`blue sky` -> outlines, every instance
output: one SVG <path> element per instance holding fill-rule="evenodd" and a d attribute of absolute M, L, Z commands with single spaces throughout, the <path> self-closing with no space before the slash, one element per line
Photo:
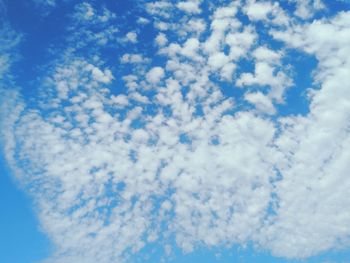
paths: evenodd
<path fill-rule="evenodd" d="M 350 69 L 350 5 L 349 1 L 303 0 L 274 1 L 264 0 L 218 1 L 195 0 L 122 1 L 110 0 L 0 0 L 0 263 L 124 262 L 350 262 L 350 181 L 348 177 L 350 153 L 350 84 L 348 80 Z"/>
<path fill-rule="evenodd" d="M 38 226 L 39 223 L 34 213 L 31 200 L 20 190 L 11 177 L 3 160 L 1 162 L 1 196 L 0 200 L 1 216 L 1 221 L 0 228 L 2 233 L 0 238 L 1 250 L 1 256 L 0 258 L 2 262 L 37 262 L 49 255 L 50 249 L 50 242 L 40 230 Z"/>

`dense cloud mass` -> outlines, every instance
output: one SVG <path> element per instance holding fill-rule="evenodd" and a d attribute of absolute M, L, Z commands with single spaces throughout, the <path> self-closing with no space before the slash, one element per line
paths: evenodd
<path fill-rule="evenodd" d="M 130 262 L 129 256 L 153 244 L 161 244 L 167 254 L 176 246 L 188 253 L 201 246 L 210 247 L 245 245 L 250 243 L 277 256 L 288 258 L 305 258 L 330 250 L 350 247 L 350 180 L 349 176 L 350 144 L 350 12 L 345 10 L 332 15 L 319 13 L 329 8 L 319 0 L 278 2 L 249 0 L 245 1 L 206 1 L 202 0 L 172 1 L 138 1 L 129 17 L 123 17 L 107 5 L 73 1 L 61 44 L 50 48 L 51 60 L 42 66 L 32 94 L 25 96 L 15 82 L 16 72 L 11 65 L 18 57 L 21 34 L 14 32 L 9 23 L 4 23 L 0 52 L 1 136 L 3 151 L 14 175 L 35 200 L 42 228 L 55 245 L 55 253 L 46 262 Z M 307 100 L 308 108 L 306 112 L 285 113 L 282 109 L 294 106 L 287 93 L 302 88 L 297 100 Z M 303 73 L 292 58 L 295 54 L 317 58 L 316 68 Z M 59 5 L 68 5 L 67 1 L 33 0 L 39 10 L 44 9 L 46 17 Z M 306 85 L 299 80 L 300 74 L 309 74 L 314 81 Z M 132 18 L 133 24 L 129 29 L 122 22 Z"/>

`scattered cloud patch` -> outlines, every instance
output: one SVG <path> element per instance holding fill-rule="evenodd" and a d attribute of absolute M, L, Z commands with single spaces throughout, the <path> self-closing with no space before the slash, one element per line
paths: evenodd
<path fill-rule="evenodd" d="M 146 75 L 146 77 L 147 81 L 153 84 L 155 84 L 159 83 L 164 76 L 164 72 L 163 68 L 159 67 L 153 67 Z"/>
<path fill-rule="evenodd" d="M 141 255 L 151 244 L 162 244 L 168 256 L 175 245 L 188 253 L 200 247 L 243 246 L 250 243 L 279 257 L 302 259 L 324 252 L 350 246 L 348 161 L 350 157 L 350 115 L 348 75 L 350 71 L 349 49 L 350 33 L 350 12 L 343 11 L 334 16 L 317 19 L 312 16 L 324 8 L 321 1 L 289 1 L 295 4 L 295 10 L 284 10 L 281 2 L 253 1 L 214 4 L 203 1 L 147 1 L 136 16 L 136 28 L 123 29 L 119 14 L 102 4 L 82 2 L 72 5 L 64 47 L 50 48 L 53 57 L 45 65 L 45 71 L 40 72 L 34 97 L 26 98 L 20 91 L 4 85 L 3 78 L 21 73 L 11 68 L 16 52 L 11 43 L 18 43 L 20 36 L 9 28 L 5 32 L 0 51 L 1 137 L 3 152 L 16 177 L 34 197 L 42 228 L 55 245 L 55 252 L 46 262 L 133 262 L 133 255 Z M 310 112 L 306 114 L 281 116 L 277 104 L 294 105 L 285 94 L 299 84 L 285 58 L 295 49 L 313 56 L 319 61 L 313 75 L 314 85 L 307 90 Z M 153 30 L 151 39 L 144 39 L 139 27 L 146 25 Z"/>

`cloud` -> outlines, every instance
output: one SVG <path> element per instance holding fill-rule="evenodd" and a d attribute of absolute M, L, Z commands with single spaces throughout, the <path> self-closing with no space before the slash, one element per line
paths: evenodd
<path fill-rule="evenodd" d="M 161 47 L 166 45 L 168 41 L 165 35 L 166 34 L 160 33 L 159 33 L 155 39 L 155 41 L 157 44 L 158 45 Z"/>
<path fill-rule="evenodd" d="M 125 35 L 116 27 L 117 15 L 103 7 L 86 3 L 76 4 L 67 31 L 75 33 L 69 36 L 65 50 L 55 50 L 63 59 L 49 61 L 46 70 L 38 81 L 37 95 L 33 104 L 17 91 L 1 87 L 1 136 L 4 153 L 17 178 L 34 197 L 42 228 L 55 245 L 55 252 L 46 262 L 130 262 L 154 243 L 162 244 L 167 252 L 175 245 L 188 253 L 200 246 L 213 247 L 253 244 L 278 256 L 289 258 L 305 258 L 330 250 L 349 246 L 349 182 L 347 178 L 350 142 L 349 135 L 350 102 L 347 81 L 349 69 L 349 12 L 342 12 L 334 17 L 299 23 L 297 19 L 287 22 L 293 15 L 268 1 L 249 1 L 242 5 L 238 2 L 208 9 L 211 15 L 207 20 L 189 17 L 188 13 L 196 13 L 200 2 L 179 2 L 158 1 L 145 4 L 145 12 L 154 18 L 155 33 L 150 45 L 157 50 L 138 51 L 137 29 L 127 29 L 130 41 L 135 43 L 135 47 L 125 50 Z M 294 82 L 284 58 L 294 49 L 315 56 L 319 62 L 314 74 L 315 86 L 307 90 L 311 111 L 307 115 L 280 116 L 277 103 L 286 103 L 285 94 Z M 253 24 L 260 20 L 269 22 L 269 30 L 262 31 Z M 239 16 L 243 10 L 253 23 L 241 22 Z M 119 64 L 109 59 L 111 53 L 120 55 Z M 2 54 L 11 57 L 12 49 L 6 49 Z M 242 93 L 231 97 L 230 92 Z M 172 17 L 177 11 L 181 17 Z M 256 5 L 262 7 L 257 14 Z M 272 45 L 279 42 L 278 49 Z"/>
<path fill-rule="evenodd" d="M 307 19 L 312 17 L 316 12 L 321 10 L 325 8 L 325 6 L 322 0 L 310 0 L 306 1 L 294 0 L 290 0 L 290 2 L 294 2 L 296 6 L 294 14 L 303 19 Z"/>
<path fill-rule="evenodd" d="M 277 25 L 286 25 L 288 24 L 290 19 L 283 9 L 279 6 L 279 2 L 275 2 L 273 3 L 269 1 L 263 1 L 249 0 L 246 4 L 243 9 L 244 11 L 251 21 L 261 21 L 270 22 Z"/>
<path fill-rule="evenodd" d="M 274 114 L 276 111 L 270 99 L 265 95 L 260 92 L 257 92 L 253 93 L 246 93 L 245 95 L 245 99 L 249 102 L 255 105 L 255 107 L 260 111 L 269 114 Z"/>
<path fill-rule="evenodd" d="M 17 47 L 22 39 L 22 35 L 15 32 L 11 27 L 7 20 L 7 11 L 5 6 L 0 1 L 0 14 L 2 18 L 0 20 L 1 24 L 0 32 L 1 36 L 0 41 L 0 81 L 9 80 L 10 68 L 15 61 L 17 60 L 19 55 L 17 51 Z M 4 83 L 0 83 L 1 86 Z"/>
<path fill-rule="evenodd" d="M 128 32 L 126 35 L 126 39 L 132 43 L 137 43 L 137 34 L 134 32 Z"/>
<path fill-rule="evenodd" d="M 146 77 L 147 81 L 153 84 L 157 84 L 164 76 L 164 72 L 163 68 L 159 67 L 154 67 L 147 73 Z"/>
<path fill-rule="evenodd" d="M 145 58 L 144 58 L 142 54 L 129 54 L 127 53 L 122 56 L 120 60 L 121 60 L 122 63 L 129 63 L 136 64 L 145 63 L 149 61 L 149 59 Z"/>
<path fill-rule="evenodd" d="M 346 188 L 349 182 L 346 178 L 348 164 L 346 160 L 349 156 L 348 146 L 350 141 L 348 126 L 349 111 L 348 94 L 345 90 L 349 86 L 341 84 L 350 68 L 350 61 L 348 56 L 343 56 L 349 47 L 344 44 L 345 39 L 350 39 L 350 33 L 348 29 L 349 19 L 349 13 L 342 13 L 331 19 L 313 22 L 294 29 L 289 37 L 284 33 L 272 32 L 274 36 L 285 41 L 288 45 L 296 47 L 312 53 L 320 60 L 315 77 L 322 87 L 316 90 L 310 90 L 311 99 L 310 112 L 307 117 L 288 117 L 282 120 L 284 131 L 277 141 L 277 145 L 285 154 L 285 162 L 279 167 L 284 179 L 277 183 L 277 193 L 279 200 L 279 206 L 276 212 L 276 216 L 267 229 L 265 244 L 277 255 L 307 257 L 334 248 L 349 247 L 348 230 L 348 215 L 345 211 L 349 204 L 348 192 Z"/>
<path fill-rule="evenodd" d="M 196 14 L 201 12 L 201 10 L 199 6 L 200 5 L 200 1 L 196 0 L 191 0 L 189 1 L 182 1 L 177 3 L 177 7 L 181 10 L 190 14 Z"/>

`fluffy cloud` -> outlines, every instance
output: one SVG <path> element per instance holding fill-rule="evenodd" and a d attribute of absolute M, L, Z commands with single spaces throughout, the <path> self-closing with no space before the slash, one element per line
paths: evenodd
<path fill-rule="evenodd" d="M 164 76 L 164 70 L 160 67 L 154 67 L 147 73 L 146 77 L 147 81 L 154 84 L 158 83 Z"/>
<path fill-rule="evenodd" d="M 246 4 L 243 9 L 251 21 L 261 21 L 270 22 L 277 25 L 285 25 L 289 23 L 289 18 L 286 14 L 284 10 L 279 6 L 279 2 L 275 2 L 273 3 L 269 1 L 264 1 L 248 0 Z"/>
<path fill-rule="evenodd" d="M 322 88 L 315 90 L 310 90 L 311 101 L 310 112 L 307 117 L 288 117 L 282 120 L 283 132 L 275 144 L 285 153 L 285 159 L 280 168 L 283 178 L 277 185 L 277 193 L 279 200 L 279 206 L 276 211 L 276 215 L 267 230 L 264 241 L 276 255 L 296 256 L 305 257 L 334 248 L 349 247 L 349 215 L 346 211 L 349 206 L 349 195 L 347 189 L 349 182 L 347 178 L 349 151 L 347 150 L 349 146 L 349 93 L 345 91 L 350 87 L 343 82 L 350 69 L 350 58 L 343 55 L 349 51 L 345 41 L 350 40 L 349 21 L 350 13 L 343 13 L 329 20 L 316 21 L 310 24 L 291 29 L 291 36 L 281 32 L 272 32 L 276 38 L 283 39 L 290 46 L 302 49 L 315 55 L 319 60 L 319 65 L 315 78 L 320 84 Z"/>
<path fill-rule="evenodd" d="M 137 43 L 137 34 L 134 32 L 128 32 L 126 35 L 126 39 L 132 43 Z"/>
<path fill-rule="evenodd" d="M 181 10 L 191 14 L 194 13 L 200 13 L 201 11 L 199 7 L 200 3 L 200 1 L 196 0 L 192 0 L 188 1 L 184 1 L 180 2 L 177 3 L 177 7 Z"/>
<path fill-rule="evenodd" d="M 271 101 L 267 96 L 260 92 L 257 92 L 253 93 L 246 93 L 245 95 L 245 99 L 249 102 L 255 105 L 255 107 L 260 111 L 269 114 L 274 114 L 276 111 Z"/>
<path fill-rule="evenodd" d="M 299 17 L 305 19 L 311 18 L 316 12 L 321 10 L 325 8 L 325 5 L 324 5 L 322 0 L 309 0 L 305 1 L 297 0 L 288 0 L 291 2 L 295 3 L 296 6 L 295 11 L 294 13 Z"/>
<path fill-rule="evenodd" d="M 156 44 L 160 46 L 164 46 L 166 45 L 168 41 L 165 35 L 166 34 L 160 33 L 159 33 L 155 39 L 155 42 L 158 43 Z"/>
<path fill-rule="evenodd" d="M 139 253 L 153 243 L 163 244 L 166 252 L 175 244 L 187 253 L 202 245 L 210 247 L 255 244 L 275 255 L 290 258 L 305 258 L 325 251 L 349 246 L 349 180 L 347 179 L 350 141 L 349 133 L 350 101 L 347 80 L 350 69 L 349 50 L 350 30 L 350 13 L 343 12 L 332 18 L 316 20 L 310 23 L 289 23 L 290 15 L 279 4 L 266 1 L 237 2 L 204 11 L 212 13 L 208 20 L 187 16 L 199 13 L 200 1 L 181 1 L 173 5 L 168 0 L 146 3 L 144 10 L 154 17 L 156 29 L 163 25 L 161 32 L 156 32 L 149 45 L 158 49 L 154 52 L 131 49 L 125 52 L 125 36 L 115 27 L 117 16 L 107 9 L 85 3 L 78 4 L 74 9 L 68 32 L 76 32 L 69 37 L 61 60 L 48 63 L 47 70 L 39 81 L 34 105 L 21 96 L 19 92 L 1 86 L 1 137 L 5 156 L 18 179 L 32 195 L 37 205 L 42 228 L 52 240 L 56 250 L 48 262 L 131 262 L 130 255 Z M 314 76 L 315 88 L 309 90 L 310 112 L 303 116 L 280 116 L 276 104 L 285 102 L 287 88 L 293 89 L 293 80 L 284 58 L 292 48 L 315 56 L 319 61 Z M 253 24 L 260 20 L 271 24 L 268 36 Z M 129 29 L 128 40 L 137 44 L 137 29 Z M 239 20 L 240 11 L 245 12 L 253 23 L 248 25 Z M 265 41 L 269 37 L 281 42 L 282 47 L 277 49 Z M 118 64 L 109 62 L 111 50 L 121 56 Z M 12 49 L 5 49 L 0 58 L 11 57 Z M 226 95 L 233 91 L 243 93 L 234 97 Z M 242 61 L 249 62 L 252 69 L 242 66 Z M 187 22 L 185 27 L 177 25 L 179 20 Z M 115 85 L 124 81 L 125 88 Z M 177 12 L 181 18 L 170 15 Z"/>

